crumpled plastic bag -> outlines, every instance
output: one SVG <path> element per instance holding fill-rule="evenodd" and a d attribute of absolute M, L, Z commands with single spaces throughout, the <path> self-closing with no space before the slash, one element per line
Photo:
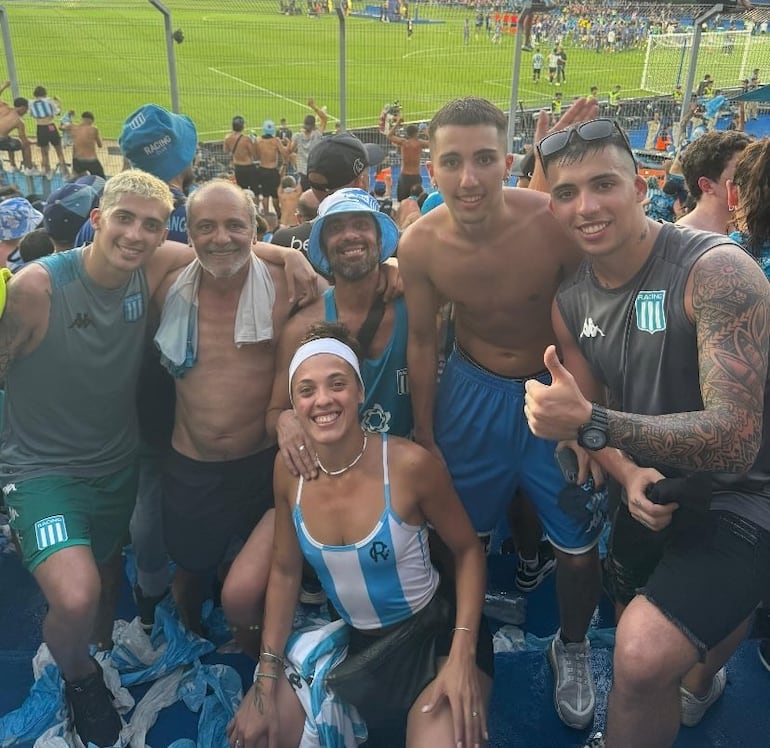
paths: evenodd
<path fill-rule="evenodd" d="M 112 656 L 121 672 L 121 681 L 125 687 L 155 680 L 182 665 L 190 665 L 214 650 L 214 644 L 186 630 L 178 620 L 161 604 L 156 608 L 154 629 L 148 643 L 137 620 L 126 628 L 122 627 L 118 634 Z"/>
<path fill-rule="evenodd" d="M 182 682 L 179 689 L 180 697 L 191 711 L 200 711 L 197 748 L 229 748 L 225 730 L 228 723 L 232 719 L 243 696 L 241 677 L 234 668 L 222 664 L 204 665 L 200 664 Z M 177 740 L 173 745 L 179 748 Z"/>

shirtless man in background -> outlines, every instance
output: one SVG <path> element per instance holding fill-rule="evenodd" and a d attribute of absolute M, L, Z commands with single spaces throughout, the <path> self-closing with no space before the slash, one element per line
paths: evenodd
<path fill-rule="evenodd" d="M 28 112 L 28 100 L 22 97 L 16 97 L 13 102 L 13 107 L 0 100 L 0 149 L 8 153 L 9 163 L 12 168 L 16 168 L 15 152 L 21 151 L 23 165 L 26 169 L 32 167 L 30 142 L 27 137 L 23 117 Z M 0 94 L 10 87 L 10 81 L 5 81 L 0 88 Z M 15 129 L 17 138 L 10 135 Z"/>
<path fill-rule="evenodd" d="M 70 131 L 73 143 L 73 172 L 77 177 L 87 173 L 105 178 L 105 174 L 96 149 L 103 147 L 98 128 L 94 126 L 94 114 L 89 111 L 83 111 L 80 123 L 71 127 Z"/>
<path fill-rule="evenodd" d="M 245 121 L 242 116 L 234 116 L 232 122 L 232 130 L 224 139 L 224 152 L 231 155 L 231 165 L 233 165 L 236 182 L 241 188 L 251 190 L 255 196 L 259 196 L 259 181 L 257 169 L 255 162 L 255 154 L 254 145 L 249 135 L 244 131 Z"/>
<path fill-rule="evenodd" d="M 428 145 L 428 140 L 420 134 L 417 124 L 410 124 L 406 126 L 406 137 L 400 137 L 395 134 L 402 121 L 400 116 L 388 133 L 388 141 L 400 147 L 402 164 L 397 187 L 397 199 L 399 203 L 408 199 L 413 186 L 422 183 L 420 168 L 422 152 Z"/>
<path fill-rule="evenodd" d="M 278 197 L 278 189 L 280 182 L 279 160 L 287 158 L 289 154 L 289 149 L 283 145 L 282 141 L 275 136 L 276 131 L 274 121 L 266 120 L 263 124 L 263 135 L 254 142 L 254 151 L 259 165 L 257 171 L 260 188 L 259 192 L 262 198 L 262 212 L 265 216 L 270 210 L 270 199 L 272 198 L 274 211 L 281 219 L 281 208 Z"/>

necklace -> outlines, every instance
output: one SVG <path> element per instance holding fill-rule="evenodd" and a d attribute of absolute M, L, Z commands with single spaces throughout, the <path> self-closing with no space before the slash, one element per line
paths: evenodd
<path fill-rule="evenodd" d="M 337 470 L 328 470 L 322 463 L 317 453 L 316 454 L 316 461 L 318 466 L 322 472 L 331 477 L 335 477 L 343 474 L 355 466 L 361 459 L 366 449 L 367 445 L 368 436 L 366 432 L 363 432 L 363 444 L 361 450 L 351 462 L 346 466 Z"/>

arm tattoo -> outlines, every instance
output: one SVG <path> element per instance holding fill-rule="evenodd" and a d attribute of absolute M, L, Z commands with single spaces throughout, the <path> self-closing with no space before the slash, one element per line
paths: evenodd
<path fill-rule="evenodd" d="M 259 679 L 257 679 L 254 684 L 253 698 L 255 706 L 260 714 L 263 715 L 265 714 L 265 707 L 262 690 L 262 686 Z"/>
<path fill-rule="evenodd" d="M 641 458 L 687 470 L 708 470 L 744 473 L 754 464 L 761 442 L 770 332 L 770 286 L 752 259 L 733 251 L 716 248 L 705 255 L 694 266 L 692 274 L 692 306 L 695 318 L 703 411 L 655 416 L 646 416 L 616 412 L 609 413 L 609 443 Z"/>

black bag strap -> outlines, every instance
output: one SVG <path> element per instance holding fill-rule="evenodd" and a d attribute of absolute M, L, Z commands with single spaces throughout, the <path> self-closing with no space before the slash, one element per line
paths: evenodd
<path fill-rule="evenodd" d="M 356 338 L 360 346 L 362 356 L 366 358 L 373 339 L 383 318 L 385 309 L 385 303 L 382 294 L 377 294 L 373 301 L 368 313 L 357 334 Z"/>

